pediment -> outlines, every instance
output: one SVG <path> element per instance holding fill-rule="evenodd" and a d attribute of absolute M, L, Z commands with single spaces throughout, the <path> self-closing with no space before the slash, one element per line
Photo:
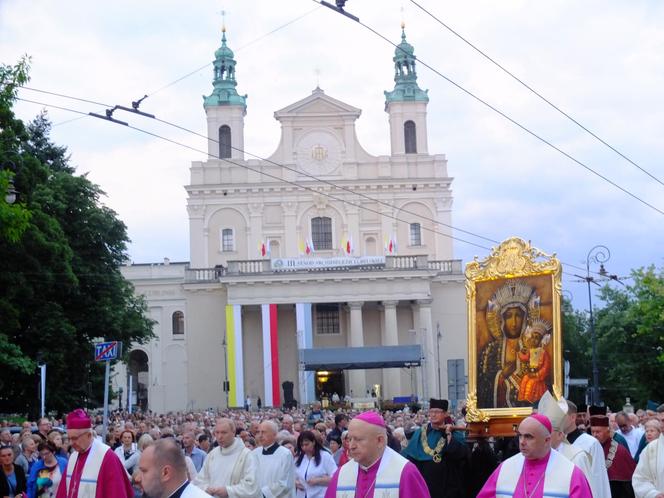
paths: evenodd
<path fill-rule="evenodd" d="M 329 96 L 324 93 L 320 88 L 316 88 L 311 95 L 284 108 L 275 112 L 275 118 L 278 119 L 289 116 L 291 117 L 298 116 L 327 116 L 334 115 L 351 116 L 357 119 L 361 113 L 361 110 Z"/>

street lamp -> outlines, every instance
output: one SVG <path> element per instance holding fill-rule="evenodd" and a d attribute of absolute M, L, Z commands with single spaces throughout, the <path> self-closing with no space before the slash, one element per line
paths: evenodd
<path fill-rule="evenodd" d="M 8 182 L 7 191 L 5 194 L 5 201 L 9 204 L 14 204 L 16 200 L 17 196 L 17 192 L 14 186 L 13 178 L 10 175 Z M 6 162 L 10 167 L 8 169 L 14 173 L 16 172 L 16 165 L 11 161 L 6 160 Z"/>
<path fill-rule="evenodd" d="M 410 374 L 411 380 L 411 403 L 415 403 L 417 395 L 416 396 L 417 388 L 415 375 L 415 371 L 412 365 L 409 365 Z M 412 340 L 413 344 L 418 345 L 417 336 L 417 331 L 414 329 L 409 329 L 408 332 L 410 336 L 411 334 L 413 338 Z"/>
<path fill-rule="evenodd" d="M 228 367 L 227 363 L 228 359 L 227 352 L 227 344 L 224 336 L 222 343 L 224 351 L 224 368 L 225 374 L 223 388 L 225 393 L 226 401 L 226 407 L 228 410 L 229 398 L 229 392 L 228 371 Z"/>
<path fill-rule="evenodd" d="M 597 362 L 597 350 L 592 301 L 591 283 L 599 286 L 596 279 L 590 275 L 590 262 L 601 265 L 598 272 L 601 277 L 607 277 L 607 272 L 603 264 L 610 259 L 610 251 L 606 246 L 600 245 L 596 245 L 588 252 L 586 262 L 586 277 L 581 277 L 587 284 L 588 288 L 589 310 L 592 350 L 592 367 L 593 381 L 591 395 L 591 404 L 597 405 L 601 402 L 600 398 L 599 381 L 599 372 Z"/>
<path fill-rule="evenodd" d="M 440 343 L 442 336 L 439 323 L 437 322 L 436 326 L 437 328 L 437 356 L 438 384 L 438 399 L 442 399 L 441 388 L 441 371 L 440 348 Z"/>

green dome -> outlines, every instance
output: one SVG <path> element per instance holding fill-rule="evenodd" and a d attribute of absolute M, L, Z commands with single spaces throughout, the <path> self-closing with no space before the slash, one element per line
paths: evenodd
<path fill-rule="evenodd" d="M 226 44 L 226 32 L 223 27 L 222 44 L 215 52 L 215 59 L 213 63 L 214 76 L 213 81 L 213 90 L 212 94 L 208 96 L 204 96 L 204 107 L 230 105 L 239 105 L 246 108 L 246 95 L 240 96 L 236 90 L 237 82 L 235 78 L 235 68 L 236 64 L 233 51 Z"/>
<path fill-rule="evenodd" d="M 416 62 L 416 57 L 414 53 L 414 47 L 407 42 L 403 23 L 402 28 L 401 43 L 396 47 L 393 59 L 395 71 L 394 82 L 395 80 L 395 86 L 393 90 L 384 92 L 386 99 L 386 107 L 391 102 L 417 101 L 428 102 L 428 91 L 420 89 L 417 83 Z"/>
<path fill-rule="evenodd" d="M 215 51 L 215 59 L 233 59 L 234 55 L 233 51 L 227 47 L 226 42 L 226 37 L 225 30 L 224 28 L 222 38 L 222 46 Z"/>
<path fill-rule="evenodd" d="M 401 38 L 402 40 L 395 50 L 395 59 L 405 59 L 409 57 L 414 57 L 414 47 L 406 41 L 405 29 L 402 27 L 402 34 Z"/>

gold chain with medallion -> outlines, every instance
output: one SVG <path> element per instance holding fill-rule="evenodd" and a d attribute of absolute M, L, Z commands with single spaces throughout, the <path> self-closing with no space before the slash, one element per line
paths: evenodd
<path fill-rule="evenodd" d="M 444 434 L 442 435 L 437 444 L 432 450 L 430 446 L 429 447 L 427 434 L 428 424 L 422 428 L 421 433 L 421 441 L 423 450 L 427 455 L 432 456 L 433 461 L 436 463 L 440 463 L 442 460 L 440 453 L 444 447 L 446 443 L 446 438 Z"/>

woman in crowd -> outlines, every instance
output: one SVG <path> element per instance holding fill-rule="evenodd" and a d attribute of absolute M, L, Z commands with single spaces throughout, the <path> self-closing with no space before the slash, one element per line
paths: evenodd
<path fill-rule="evenodd" d="M 651 418 L 645 422 L 644 427 L 645 432 L 641 439 L 637 452 L 634 459 L 638 464 L 642 452 L 649 443 L 659 438 L 662 431 L 662 425 L 660 421 L 655 418 Z"/>
<path fill-rule="evenodd" d="M 14 457 L 14 452 L 12 446 L 4 446 L 0 448 L 0 462 L 3 472 L 0 478 L 0 496 L 11 498 L 21 496 L 27 489 L 26 475 L 22 467 L 13 463 Z"/>
<path fill-rule="evenodd" d="M 316 424 L 315 425 L 315 430 L 319 432 L 323 437 L 324 441 L 326 439 L 327 433 L 327 427 L 324 422 L 320 422 Z"/>
<path fill-rule="evenodd" d="M 140 459 L 140 454 L 150 445 L 154 444 L 154 440 L 149 433 L 144 433 L 139 439 L 137 445 L 137 452 L 139 456 L 138 459 Z M 133 487 L 135 494 L 135 498 L 140 498 L 143 496 L 141 486 L 134 484 L 137 480 L 139 478 L 138 475 L 140 473 L 139 466 L 135 464 L 133 473 L 131 474 Z"/>
<path fill-rule="evenodd" d="M 62 452 L 66 458 L 68 458 L 70 453 L 70 449 L 71 447 L 68 435 L 65 433 L 61 435 L 62 439 Z"/>
<path fill-rule="evenodd" d="M 645 430 L 645 434 L 646 444 L 658 439 L 662 431 L 662 426 L 660 421 L 656 419 L 651 419 L 646 421 L 644 426 Z"/>
<path fill-rule="evenodd" d="M 341 443 L 341 437 L 334 435 L 329 438 L 329 449 L 332 455 L 336 465 L 339 466 L 339 461 L 343 452 L 343 449 Z"/>
<path fill-rule="evenodd" d="M 67 459 L 69 455 L 63 447 L 63 437 L 61 433 L 58 429 L 52 429 L 47 436 L 48 442 L 52 442 L 56 449 L 55 455 Z"/>
<path fill-rule="evenodd" d="M 24 475 L 29 475 L 30 470 L 33 465 L 38 459 L 37 448 L 37 444 L 31 435 L 27 435 L 22 438 L 20 445 L 21 452 L 16 459 L 15 463 L 23 468 Z"/>
<path fill-rule="evenodd" d="M 316 435 L 310 431 L 304 431 L 299 436 L 297 442 L 297 457 L 295 461 L 295 481 L 297 493 L 297 498 L 323 498 L 329 482 L 336 471 L 337 467 L 332 456 L 329 452 L 324 450 Z"/>
<path fill-rule="evenodd" d="M 399 442 L 400 446 L 399 453 L 408 446 L 408 440 L 405 434 L 405 431 L 403 427 L 398 427 L 394 429 L 393 434 L 394 438 Z"/>
<path fill-rule="evenodd" d="M 254 450 L 257 446 L 256 445 L 256 440 L 252 437 L 248 437 L 244 442 L 245 446 L 250 450 Z"/>
<path fill-rule="evenodd" d="M 296 457 L 296 451 L 295 444 L 290 440 L 283 440 L 280 444 L 280 445 L 285 447 L 286 448 L 290 451 L 294 458 Z"/>
<path fill-rule="evenodd" d="M 57 448 L 51 441 L 41 442 L 38 446 L 38 453 L 40 458 L 33 466 L 30 472 L 27 482 L 27 492 L 29 498 L 51 498 L 55 497 L 60 480 L 66 474 L 67 459 L 57 455 Z"/>
<path fill-rule="evenodd" d="M 344 431 L 341 436 L 342 448 L 342 452 L 339 459 L 338 466 L 342 466 L 351 459 L 350 455 L 348 435 L 348 431 Z"/>
<path fill-rule="evenodd" d="M 131 475 L 140 457 L 140 453 L 135 442 L 135 438 L 134 433 L 128 430 L 124 430 L 120 436 L 121 445 L 115 449 L 115 453 L 123 464 L 128 473 Z"/>

